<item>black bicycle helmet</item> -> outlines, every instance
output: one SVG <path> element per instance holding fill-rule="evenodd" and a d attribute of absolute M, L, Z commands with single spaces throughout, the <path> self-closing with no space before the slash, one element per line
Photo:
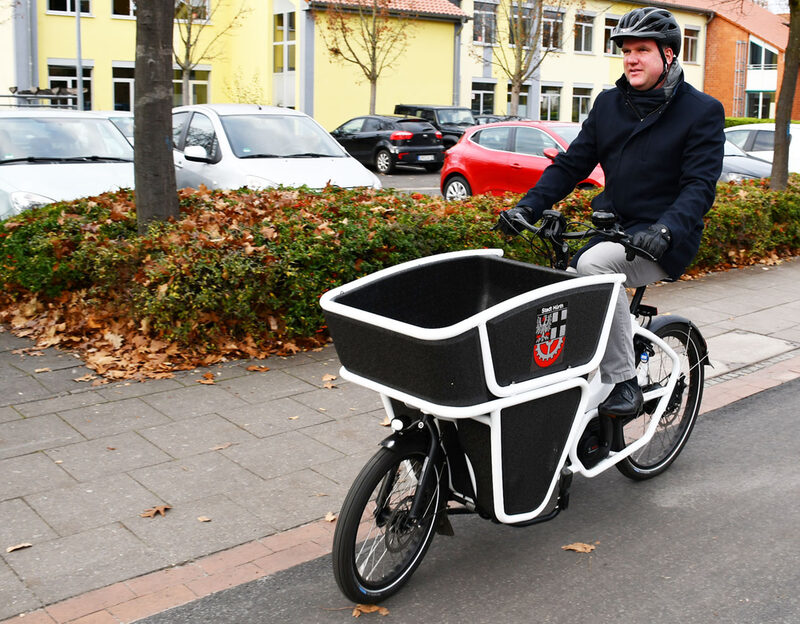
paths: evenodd
<path fill-rule="evenodd" d="M 651 7 L 635 9 L 622 16 L 613 29 L 610 38 L 620 47 L 624 38 L 630 37 L 648 39 L 653 39 L 663 46 L 670 47 L 676 57 L 680 53 L 682 38 L 681 29 L 672 14 L 668 10 Z"/>

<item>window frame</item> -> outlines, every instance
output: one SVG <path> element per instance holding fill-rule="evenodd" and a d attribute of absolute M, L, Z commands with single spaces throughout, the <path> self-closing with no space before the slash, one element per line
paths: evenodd
<path fill-rule="evenodd" d="M 497 4 L 493 2 L 475 2 L 473 10 L 473 44 L 480 45 L 493 45 L 497 43 Z M 486 38 L 487 26 L 490 33 Z M 490 12 L 487 7 L 492 7 Z"/>
<path fill-rule="evenodd" d="M 593 44 L 595 21 L 596 16 L 578 12 L 575 17 L 574 34 L 573 44 L 575 52 L 579 54 L 593 54 Z M 584 44 L 586 44 L 588 38 L 588 49 L 584 49 Z M 581 44 L 579 48 L 579 41 Z"/>
<path fill-rule="evenodd" d="M 696 64 L 698 63 L 699 53 L 700 29 L 696 27 L 688 26 L 684 28 L 682 51 L 682 62 Z"/>
<path fill-rule="evenodd" d="M 613 40 L 611 40 L 611 34 L 614 28 L 619 22 L 621 18 L 614 16 L 606 16 L 604 24 L 604 56 L 621 57 L 622 55 L 621 50 Z"/>

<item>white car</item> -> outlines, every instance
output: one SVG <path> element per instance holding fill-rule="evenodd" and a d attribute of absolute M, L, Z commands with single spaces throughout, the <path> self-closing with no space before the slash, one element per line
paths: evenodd
<path fill-rule="evenodd" d="M 133 148 L 110 120 L 99 118 L 91 113 L 65 110 L 17 109 L 0 112 L 0 220 L 34 207 L 60 201 L 67 201 L 134 186 Z"/>
<path fill-rule="evenodd" d="M 725 129 L 726 139 L 747 153 L 748 155 L 772 162 L 774 149 L 775 123 L 754 123 L 732 126 Z M 800 173 L 800 124 L 791 124 L 790 128 L 790 136 L 788 169 L 790 173 Z"/>
<path fill-rule="evenodd" d="M 329 184 L 343 188 L 362 187 L 382 188 L 379 179 L 345 151 L 333 137 L 308 115 L 291 109 L 247 104 L 223 104 L 219 105 L 189 105 L 173 109 L 173 154 L 178 188 L 199 187 L 235 189 L 246 186 L 254 189 L 279 186 L 322 188 Z"/>

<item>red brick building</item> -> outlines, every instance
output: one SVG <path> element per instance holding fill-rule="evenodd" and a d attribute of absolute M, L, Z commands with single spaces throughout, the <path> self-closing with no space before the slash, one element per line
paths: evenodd
<path fill-rule="evenodd" d="M 707 25 L 704 82 L 704 91 L 722 101 L 727 116 L 769 118 L 775 118 L 775 106 L 780 89 L 789 30 L 787 16 L 778 16 L 748 0 L 663 0 L 641 4 L 671 8 L 694 9 L 707 15 Z M 800 87 L 794 99 L 792 119 L 800 119 Z"/>

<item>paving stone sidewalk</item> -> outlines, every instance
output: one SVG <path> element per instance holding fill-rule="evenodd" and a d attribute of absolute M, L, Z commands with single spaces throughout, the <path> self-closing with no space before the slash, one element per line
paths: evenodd
<path fill-rule="evenodd" d="M 329 549 L 330 525 L 321 520 L 329 511 L 337 512 L 351 481 L 386 433 L 379 396 L 338 378 L 331 385 L 326 376 L 339 374 L 335 348 L 261 361 L 239 361 L 177 374 L 174 379 L 94 385 L 78 380 L 91 371 L 72 355 L 52 349 L 31 350 L 32 343 L 3 331 L 0 338 L 0 620 L 27 613 L 26 622 L 111 622 L 133 621 L 156 611 L 323 554 Z M 753 267 L 650 288 L 646 302 L 693 319 L 708 340 L 714 370 L 709 368 L 704 411 L 800 375 L 800 259 L 770 267 Z M 165 516 L 141 517 L 143 511 L 170 504 Z M 265 373 L 246 370 L 253 363 L 270 367 Z M 213 373 L 214 384 L 198 383 L 208 371 Z M 96 619 L 101 610 L 111 619 Z"/>

